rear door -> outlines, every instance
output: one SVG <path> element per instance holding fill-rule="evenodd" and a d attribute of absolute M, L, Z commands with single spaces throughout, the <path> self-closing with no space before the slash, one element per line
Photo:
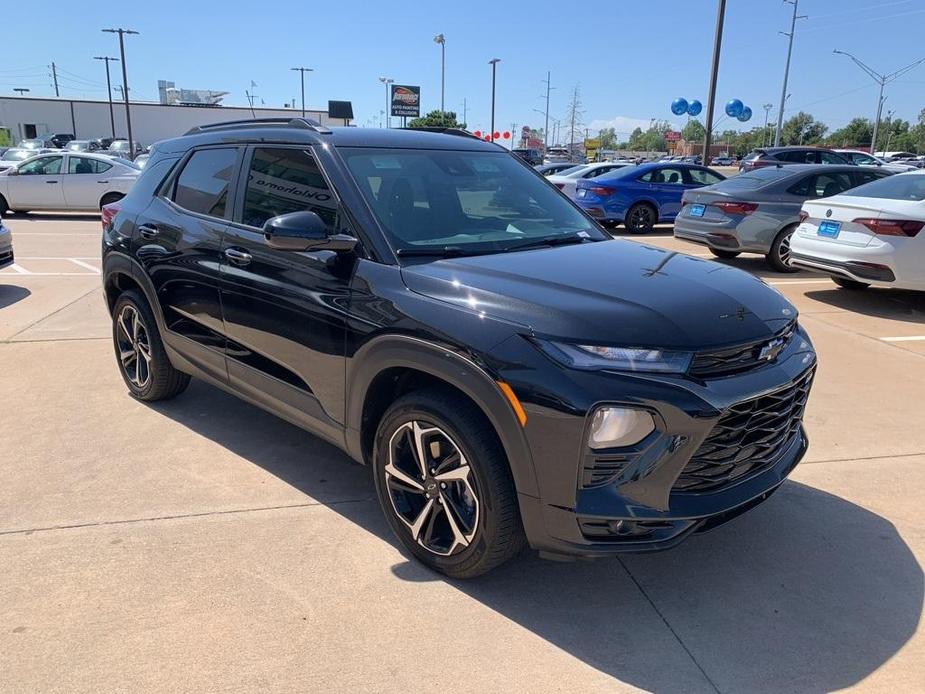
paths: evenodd
<path fill-rule="evenodd" d="M 262 229 L 268 218 L 304 209 L 317 213 L 332 232 L 352 233 L 339 212 L 338 198 L 320 167 L 315 153 L 307 146 L 256 146 L 248 148 L 234 219 L 225 233 L 221 261 L 221 300 L 228 345 L 228 371 L 231 384 L 245 394 L 322 435 L 340 440 L 344 420 L 345 336 L 350 280 L 354 264 L 353 256 L 341 256 L 331 251 L 301 252 L 278 250 L 267 246 Z"/>
<path fill-rule="evenodd" d="M 108 175 L 113 168 L 112 164 L 98 159 L 71 153 L 67 155 L 67 175 L 63 177 L 63 188 L 65 201 L 69 209 L 83 209 L 94 210 L 98 209 L 102 195 L 106 192 L 109 181 Z"/>
<path fill-rule="evenodd" d="M 221 244 L 231 213 L 234 185 L 243 148 L 232 146 L 214 146 L 192 150 L 162 186 L 150 204 L 136 219 L 135 255 L 142 264 L 154 287 L 168 330 L 164 337 L 166 343 L 208 375 L 223 382 L 227 380 L 222 314 L 220 305 L 219 282 Z"/>
<path fill-rule="evenodd" d="M 681 199 L 685 190 L 683 170 L 679 167 L 663 167 L 652 171 L 648 173 L 650 191 L 658 206 L 658 215 L 660 220 L 671 220 L 677 215 L 681 207 Z"/>
<path fill-rule="evenodd" d="M 36 158 L 18 167 L 18 174 L 8 180 L 9 199 L 8 203 L 13 209 L 24 210 L 60 210 L 65 208 L 63 189 L 64 172 L 63 167 L 64 155 L 48 155 Z"/>

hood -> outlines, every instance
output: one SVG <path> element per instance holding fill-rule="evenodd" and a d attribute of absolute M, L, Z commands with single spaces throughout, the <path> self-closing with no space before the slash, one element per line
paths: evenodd
<path fill-rule="evenodd" d="M 686 350 L 698 350 L 767 338 L 797 316 L 797 310 L 778 292 L 748 273 L 718 263 L 629 241 L 613 240 L 562 247 L 440 260 L 402 267 L 403 281 L 411 291 L 466 309 L 523 326 L 538 336 L 577 342 Z"/>

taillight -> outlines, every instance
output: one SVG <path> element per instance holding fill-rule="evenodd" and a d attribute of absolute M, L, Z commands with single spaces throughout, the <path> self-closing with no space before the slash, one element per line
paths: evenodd
<path fill-rule="evenodd" d="M 800 223 L 805 222 L 809 217 L 809 213 L 803 210 L 802 209 L 799 213 L 798 218 Z"/>
<path fill-rule="evenodd" d="M 716 202 L 712 204 L 722 210 L 724 213 L 736 215 L 749 215 L 759 208 L 757 203 L 753 203 L 733 201 L 725 201 L 723 202 Z"/>
<path fill-rule="evenodd" d="M 110 227 L 114 218 L 121 208 L 121 202 L 117 201 L 103 206 L 101 209 L 101 220 L 103 231 L 107 231 Z"/>
<path fill-rule="evenodd" d="M 895 220 L 871 218 L 858 218 L 853 220 L 854 223 L 860 224 L 866 227 L 878 235 L 908 237 L 915 237 L 920 230 L 925 226 L 925 221 L 905 220 Z"/>
<path fill-rule="evenodd" d="M 611 195 L 615 192 L 615 189 L 609 187 L 601 186 L 595 186 L 588 189 L 594 194 L 601 197 L 607 197 Z"/>

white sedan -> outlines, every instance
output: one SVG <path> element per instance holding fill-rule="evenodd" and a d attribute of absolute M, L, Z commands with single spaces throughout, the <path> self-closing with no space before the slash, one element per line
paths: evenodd
<path fill-rule="evenodd" d="M 575 199 L 578 180 L 595 178 L 630 165 L 629 163 L 619 163 L 605 162 L 591 164 L 577 165 L 572 168 L 547 177 L 547 180 L 558 188 L 570 198 Z"/>
<path fill-rule="evenodd" d="M 916 166 L 900 163 L 890 163 L 880 158 L 859 150 L 841 149 L 836 149 L 835 151 L 840 154 L 854 164 L 861 166 L 867 166 L 880 167 L 885 171 L 889 171 L 893 173 L 899 173 L 917 170 Z"/>
<path fill-rule="evenodd" d="M 96 154 L 63 152 L 59 154 L 44 154 L 28 159 L 0 174 L 0 213 L 6 212 L 77 210 L 83 211 L 100 210 L 102 206 L 124 197 L 140 174 L 140 169 L 130 161 Z"/>
<path fill-rule="evenodd" d="M 828 273 L 838 285 L 851 289 L 862 289 L 871 285 L 925 291 L 925 192 L 925 170 L 888 176 L 825 199 L 804 202 L 800 216 L 802 220 L 791 239 L 790 262 L 793 266 Z"/>

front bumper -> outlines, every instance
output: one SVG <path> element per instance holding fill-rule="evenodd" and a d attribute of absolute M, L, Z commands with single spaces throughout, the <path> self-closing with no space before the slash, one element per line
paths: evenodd
<path fill-rule="evenodd" d="M 807 392 L 817 358 L 805 333 L 800 328 L 776 362 L 741 374 L 708 381 L 651 374 L 613 374 L 605 372 L 568 372 L 576 388 L 591 394 L 585 401 L 566 409 L 543 396 L 525 405 L 529 417 L 525 431 L 532 454 L 540 498 L 520 494 L 521 513 L 530 546 L 550 555 L 594 556 L 665 549 L 677 544 L 693 533 L 705 531 L 734 518 L 770 497 L 804 456 L 809 442 L 798 417 L 768 462 L 726 483 L 702 489 L 682 489 L 679 485 L 690 461 L 727 413 L 742 403 L 768 397 L 806 379 Z M 600 405 L 630 406 L 651 411 L 659 424 L 654 440 L 646 444 L 646 453 L 603 484 L 588 485 L 584 478 L 589 415 Z"/>

